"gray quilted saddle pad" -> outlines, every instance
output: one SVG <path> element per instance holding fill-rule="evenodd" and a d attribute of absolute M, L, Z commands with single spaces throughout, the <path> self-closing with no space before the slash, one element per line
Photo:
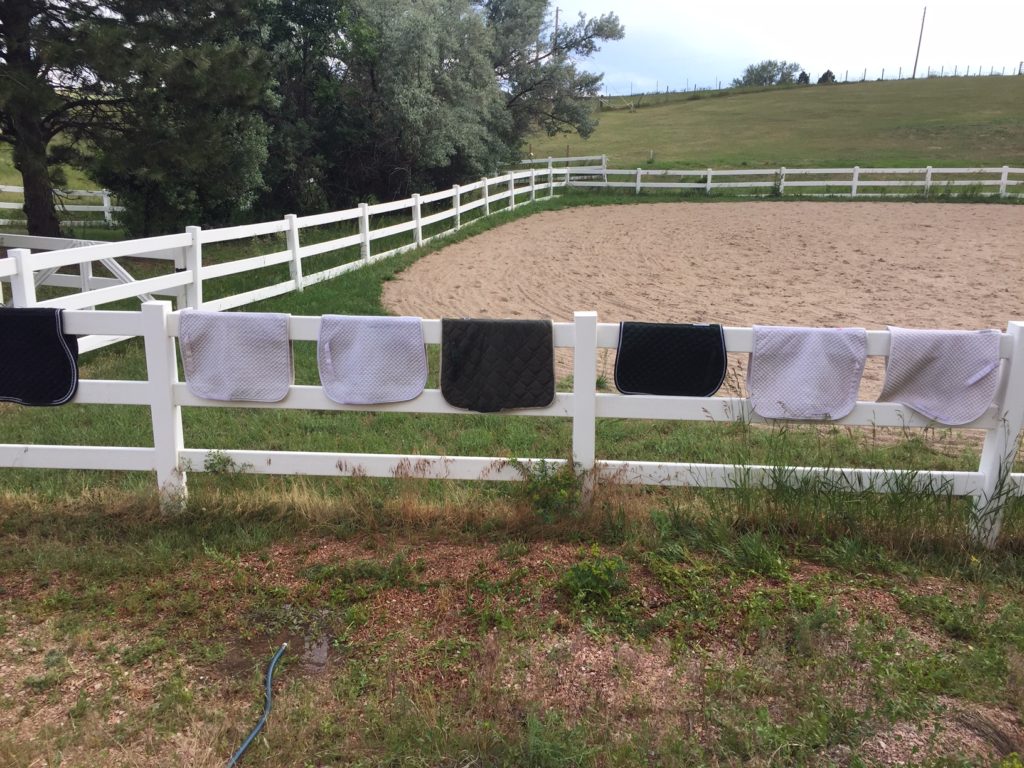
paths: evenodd
<path fill-rule="evenodd" d="M 441 392 L 446 401 L 453 406 L 481 412 L 495 412 L 508 409 L 546 407 L 554 401 L 555 385 L 552 325 L 550 321 L 530 320 L 498 320 L 442 319 Z"/>

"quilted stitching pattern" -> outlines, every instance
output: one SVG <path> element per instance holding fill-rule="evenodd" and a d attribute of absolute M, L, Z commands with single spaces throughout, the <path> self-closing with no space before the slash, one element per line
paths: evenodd
<path fill-rule="evenodd" d="M 77 337 L 63 334 L 62 310 L 53 308 L 2 308 L 0 312 L 0 400 L 34 406 L 60 405 L 71 400 L 77 391 L 78 381 L 78 348 Z"/>
<path fill-rule="evenodd" d="M 205 399 L 228 401 L 278 402 L 286 397 L 293 379 L 291 348 L 288 331 L 288 315 L 277 313 L 228 313 L 185 310 L 180 315 L 179 338 L 187 385 L 192 394 Z"/>
<path fill-rule="evenodd" d="M 982 416 L 992 404 L 999 382 L 1000 360 L 999 356 L 1000 334 L 996 330 L 973 331 L 920 330 L 890 327 L 891 345 L 880 401 L 899 402 L 942 424 L 953 426 L 969 423 Z"/>
<path fill-rule="evenodd" d="M 788 419 L 835 420 L 846 416 L 854 407 L 866 359 L 867 335 L 864 329 L 854 328 L 834 329 L 762 326 L 755 325 L 753 329 L 754 343 L 748 370 L 748 389 L 753 410 L 763 418 Z"/>
<path fill-rule="evenodd" d="M 454 406 L 481 412 L 493 412 L 517 408 L 545 407 L 553 403 L 555 392 L 553 340 L 551 321 L 442 319 L 442 336 L 441 392 L 446 401 Z"/>
<path fill-rule="evenodd" d="M 700 325 L 624 322 L 620 326 L 619 342 L 615 365 L 615 384 L 621 393 L 632 394 L 708 397 L 718 391 L 725 378 L 727 362 L 723 331 L 721 325 Z"/>
<path fill-rule="evenodd" d="M 372 404 L 405 401 L 419 397 L 426 384 L 428 372 L 421 318 L 411 317 L 348 316 L 326 315 L 322 317 L 318 342 L 318 365 L 324 392 L 332 401 L 344 404 Z"/>

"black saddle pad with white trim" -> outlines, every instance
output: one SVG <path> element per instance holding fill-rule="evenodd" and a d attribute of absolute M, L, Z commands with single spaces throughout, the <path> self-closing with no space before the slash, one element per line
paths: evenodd
<path fill-rule="evenodd" d="M 441 390 L 444 399 L 453 406 L 481 412 L 495 412 L 508 409 L 545 407 L 553 403 L 555 392 L 553 329 L 550 321 L 523 320 L 442 319 Z"/>
<path fill-rule="evenodd" d="M 51 406 L 66 403 L 74 397 L 78 384 L 78 337 L 63 334 L 62 310 L 54 308 L 0 308 L 0 400 L 35 406 Z"/>
<path fill-rule="evenodd" d="M 728 364 L 722 326 L 632 322 L 622 322 L 620 326 L 619 344 L 615 364 L 615 385 L 624 394 L 707 397 L 716 393 L 724 381 Z"/>

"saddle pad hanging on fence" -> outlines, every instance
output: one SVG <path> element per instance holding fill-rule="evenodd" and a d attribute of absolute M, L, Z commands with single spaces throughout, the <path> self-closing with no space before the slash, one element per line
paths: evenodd
<path fill-rule="evenodd" d="M 416 317 L 350 316 L 324 315 L 321 320 L 317 351 L 320 379 L 326 395 L 332 401 L 343 404 L 376 404 L 411 400 L 419 396 L 426 386 L 428 368 L 421 319 Z"/>
<path fill-rule="evenodd" d="M 545 407 L 553 403 L 555 392 L 553 329 L 550 321 L 530 320 L 488 320 L 442 319 L 441 393 L 450 405 L 480 412 L 495 412 L 507 409 Z"/>
<path fill-rule="evenodd" d="M 997 330 L 966 331 L 920 330 L 890 327 L 891 343 L 880 401 L 899 402 L 941 424 L 955 426 L 971 422 L 982 416 L 993 403 L 999 381 L 1000 357 L 1000 334 Z"/>
<path fill-rule="evenodd" d="M 237 313 L 183 310 L 180 315 L 179 339 L 187 386 L 192 394 L 205 399 L 227 401 L 277 402 L 285 397 L 294 378 L 287 314 L 273 313 Z"/>
<path fill-rule="evenodd" d="M 749 363 L 747 385 L 753 411 L 763 418 L 778 419 L 835 420 L 848 415 L 855 405 L 860 382 L 866 361 L 867 345 L 867 332 L 860 328 L 810 328 L 763 326 L 754 325 L 753 330 L 753 349 Z"/>
<path fill-rule="evenodd" d="M 723 331 L 721 325 L 700 325 L 624 322 L 620 326 L 620 332 L 614 372 L 616 387 L 624 394 L 709 397 L 719 390 L 726 376 L 727 360 Z"/>
<path fill-rule="evenodd" d="M 0 400 L 35 406 L 52 406 L 66 403 L 74 397 L 78 386 L 78 337 L 64 334 L 61 308 L 2 308 L 0 312 Z"/>

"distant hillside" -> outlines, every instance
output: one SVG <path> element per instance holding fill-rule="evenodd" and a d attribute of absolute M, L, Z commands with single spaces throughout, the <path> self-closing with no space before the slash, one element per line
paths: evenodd
<path fill-rule="evenodd" d="M 635 109 L 602 109 L 599 127 L 586 142 L 577 136 L 537 137 L 530 143 L 535 157 L 564 156 L 567 148 L 572 155 L 606 154 L 614 167 L 726 167 L 925 166 L 1024 165 L 1024 76 L 1004 77 L 942 78 L 803 87 L 730 95 L 684 94 L 656 97 L 658 104 Z M 653 149 L 655 162 L 648 162 Z"/>

